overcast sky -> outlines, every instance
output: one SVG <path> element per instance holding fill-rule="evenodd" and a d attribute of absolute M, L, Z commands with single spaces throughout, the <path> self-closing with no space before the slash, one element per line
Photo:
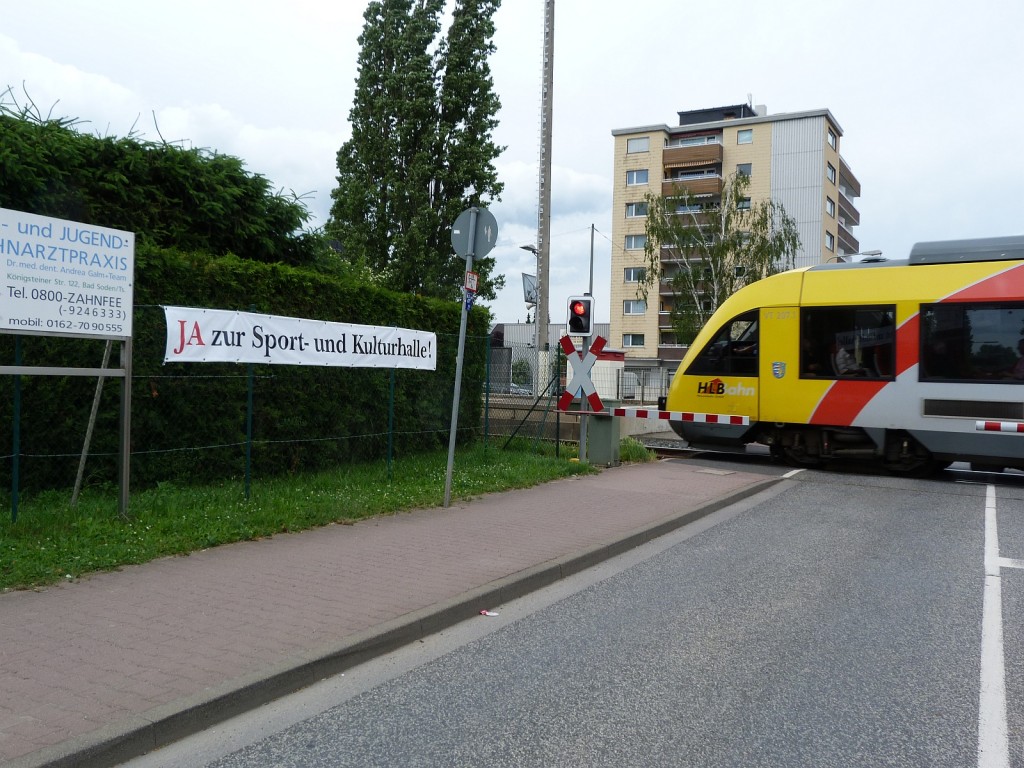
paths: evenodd
<path fill-rule="evenodd" d="M 1024 121 L 1024 101 L 1016 88 L 1024 70 L 1024 4 L 1018 0 L 832 0 L 761 0 L 755 3 L 636 0 L 628 4 L 591 0 L 556 0 L 550 311 L 552 323 L 564 323 L 566 297 L 588 289 L 592 223 L 595 227 L 593 268 L 598 320 L 608 321 L 612 216 L 612 128 L 677 123 L 677 111 L 743 103 L 765 104 L 770 114 L 829 108 L 843 130 L 842 154 L 862 184 L 861 225 L 853 230 L 863 250 L 880 249 L 888 257 L 904 257 L 917 241 L 1023 234 L 1024 224 L 1016 191 L 1024 174 L 1024 155 L 1016 140 Z M 336 172 L 335 153 L 351 133 L 347 121 L 354 90 L 364 0 L 0 0 L 0 89 L 9 85 L 23 104 L 25 90 L 42 112 L 87 121 L 85 129 L 99 134 L 177 140 L 238 157 L 277 186 L 306 196 L 316 224 L 325 222 Z M 494 81 L 502 106 L 496 141 L 507 148 L 496 164 L 505 188 L 502 200 L 489 205 L 499 224 L 497 267 L 508 282 L 492 309 L 499 323 L 525 320 L 521 273 L 535 271 L 534 257 L 519 247 L 536 241 L 543 0 L 506 0 L 495 17 Z"/>

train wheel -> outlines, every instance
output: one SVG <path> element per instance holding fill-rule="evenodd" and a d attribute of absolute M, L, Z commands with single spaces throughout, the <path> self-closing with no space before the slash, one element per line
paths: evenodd
<path fill-rule="evenodd" d="M 801 468 L 817 468 L 823 466 L 825 462 L 819 457 L 807 454 L 804 450 L 787 446 L 783 446 L 777 452 L 773 450 L 773 455 L 780 459 L 790 466 Z"/>
<path fill-rule="evenodd" d="M 792 433 L 786 433 L 779 431 L 763 437 L 762 442 L 768 445 L 773 459 L 797 468 L 814 468 L 823 466 L 824 462 L 818 453 L 807 451 L 807 434 L 798 432 Z"/>
<path fill-rule="evenodd" d="M 929 451 L 910 435 L 904 432 L 895 432 L 889 434 L 887 438 L 886 457 L 883 463 L 886 470 L 892 474 L 906 477 L 919 478 L 924 478 L 936 475 L 948 466 L 949 462 L 935 459 Z"/>

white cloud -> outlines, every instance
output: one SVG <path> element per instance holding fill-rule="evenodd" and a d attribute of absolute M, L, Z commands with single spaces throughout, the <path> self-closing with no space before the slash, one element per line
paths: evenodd
<path fill-rule="evenodd" d="M 624 11 L 587 0 L 562 0 L 557 7 L 555 30 L 550 312 L 553 323 L 564 321 L 564 299 L 589 284 L 590 224 L 596 225 L 594 275 L 599 320 L 608 316 L 613 128 L 676 122 L 677 111 L 744 102 L 766 104 L 771 113 L 829 108 L 844 130 L 841 150 L 863 186 L 861 225 L 854 231 L 863 247 L 902 257 L 915 241 L 1020 233 L 1015 192 L 1024 159 L 1011 148 L 1024 108 L 1009 86 L 1024 66 L 1024 48 L 1016 38 L 1024 24 L 1024 5 L 1016 0 L 986 0 L 972 7 L 953 0 L 861 0 L 857 3 L 813 0 L 692 6 L 668 0 L 649 0 Z M 319 222 L 326 217 L 336 172 L 335 154 L 348 135 L 347 117 L 354 93 L 364 2 L 321 3 L 316 0 L 178 0 L 174 5 L 130 0 L 78 3 L 62 0 L 4 3 L 0 50 L 1 87 L 26 88 L 41 111 L 85 119 L 88 131 L 122 136 L 134 129 L 155 140 L 154 114 L 163 136 L 237 156 L 280 189 L 315 193 L 309 204 Z M 535 242 L 541 103 L 540 92 L 544 2 L 506 0 L 495 16 L 497 29 L 491 66 L 502 109 L 495 140 L 507 148 L 496 164 L 506 186 L 502 201 L 491 206 L 501 229 L 494 253 L 509 285 L 492 307 L 502 322 L 524 318 L 520 273 L 536 269 L 531 255 L 518 246 Z"/>

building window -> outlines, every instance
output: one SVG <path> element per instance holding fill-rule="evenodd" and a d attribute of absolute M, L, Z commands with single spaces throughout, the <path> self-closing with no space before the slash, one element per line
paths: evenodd
<path fill-rule="evenodd" d="M 649 152 L 649 137 L 644 137 L 642 138 L 635 138 L 627 139 L 627 154 L 635 153 Z"/>
<path fill-rule="evenodd" d="M 835 184 L 836 180 L 836 169 L 831 163 L 827 163 L 827 178 L 831 183 Z"/>
<path fill-rule="evenodd" d="M 837 149 L 837 139 L 836 135 L 830 127 L 827 132 L 827 138 L 829 146 L 833 149 Z"/>
<path fill-rule="evenodd" d="M 648 184 L 648 169 L 640 169 L 638 170 L 630 170 L 626 172 L 626 183 L 628 186 L 639 185 L 644 185 Z"/>
<path fill-rule="evenodd" d="M 638 283 L 644 280 L 646 272 L 646 268 L 642 267 L 628 267 L 624 269 L 624 282 L 629 283 Z"/>
<path fill-rule="evenodd" d="M 736 165 L 736 172 L 738 176 L 743 176 L 750 177 L 752 170 L 752 163 L 742 163 Z"/>
<path fill-rule="evenodd" d="M 800 378 L 844 378 L 891 379 L 894 372 L 895 306 L 851 306 L 804 308 L 800 312 L 801 327 L 800 336 Z"/>
<path fill-rule="evenodd" d="M 747 197 L 744 197 L 737 200 L 736 206 L 737 210 L 751 210 L 751 198 Z"/>
<path fill-rule="evenodd" d="M 627 334 L 623 334 L 622 339 L 622 348 L 637 347 L 644 347 L 644 334 L 629 333 Z"/>
<path fill-rule="evenodd" d="M 646 301 L 642 300 L 625 300 L 623 303 L 623 315 L 642 315 L 646 313 Z"/>
<path fill-rule="evenodd" d="M 828 215 L 834 218 L 835 216 L 835 202 L 830 198 L 826 198 L 826 211 Z"/>
<path fill-rule="evenodd" d="M 625 235 L 625 250 L 633 250 L 644 249 L 646 242 L 646 235 L 642 234 Z"/>
<path fill-rule="evenodd" d="M 742 129 L 737 132 L 737 144 L 753 144 L 753 129 Z"/>
<path fill-rule="evenodd" d="M 835 247 L 835 237 L 831 232 L 826 232 L 825 237 L 825 244 L 828 251 L 834 251 Z"/>
<path fill-rule="evenodd" d="M 666 147 L 678 147 L 701 146 L 709 144 L 716 144 L 720 143 L 720 137 L 715 134 L 710 136 L 686 137 L 673 140 L 666 140 Z"/>
<path fill-rule="evenodd" d="M 648 204 L 645 202 L 634 202 L 626 204 L 626 218 L 639 217 L 643 217 L 647 215 L 648 209 Z"/>

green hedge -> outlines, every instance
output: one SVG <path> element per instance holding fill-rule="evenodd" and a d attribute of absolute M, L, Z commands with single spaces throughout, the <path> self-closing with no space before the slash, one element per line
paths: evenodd
<path fill-rule="evenodd" d="M 247 365 L 163 363 L 166 332 L 162 304 L 257 312 L 282 316 L 433 331 L 438 336 L 437 371 L 395 370 L 395 455 L 447 445 L 461 312 L 461 305 L 394 293 L 286 265 L 261 263 L 232 256 L 214 257 L 139 244 L 136 252 L 131 452 L 133 488 L 162 482 L 191 483 L 241 476 L 245 463 Z M 385 456 L 391 370 L 270 365 L 254 367 L 253 472 L 260 477 Z M 20 486 L 26 490 L 71 487 L 77 470 L 96 384 L 90 377 L 21 376 Z M 469 316 L 460 405 L 460 439 L 471 437 L 480 421 L 482 383 L 485 373 L 488 312 L 476 308 Z M 87 468 L 88 484 L 113 483 L 117 478 L 119 380 L 107 378 Z M 104 345 L 103 340 L 21 336 L 22 365 L 41 366 L 100 367 Z M 14 376 L 0 376 L 0 424 L 6 449 L 0 450 L 0 482 L 11 487 Z M 0 361 L 14 365 L 15 336 L 1 334 Z"/>

